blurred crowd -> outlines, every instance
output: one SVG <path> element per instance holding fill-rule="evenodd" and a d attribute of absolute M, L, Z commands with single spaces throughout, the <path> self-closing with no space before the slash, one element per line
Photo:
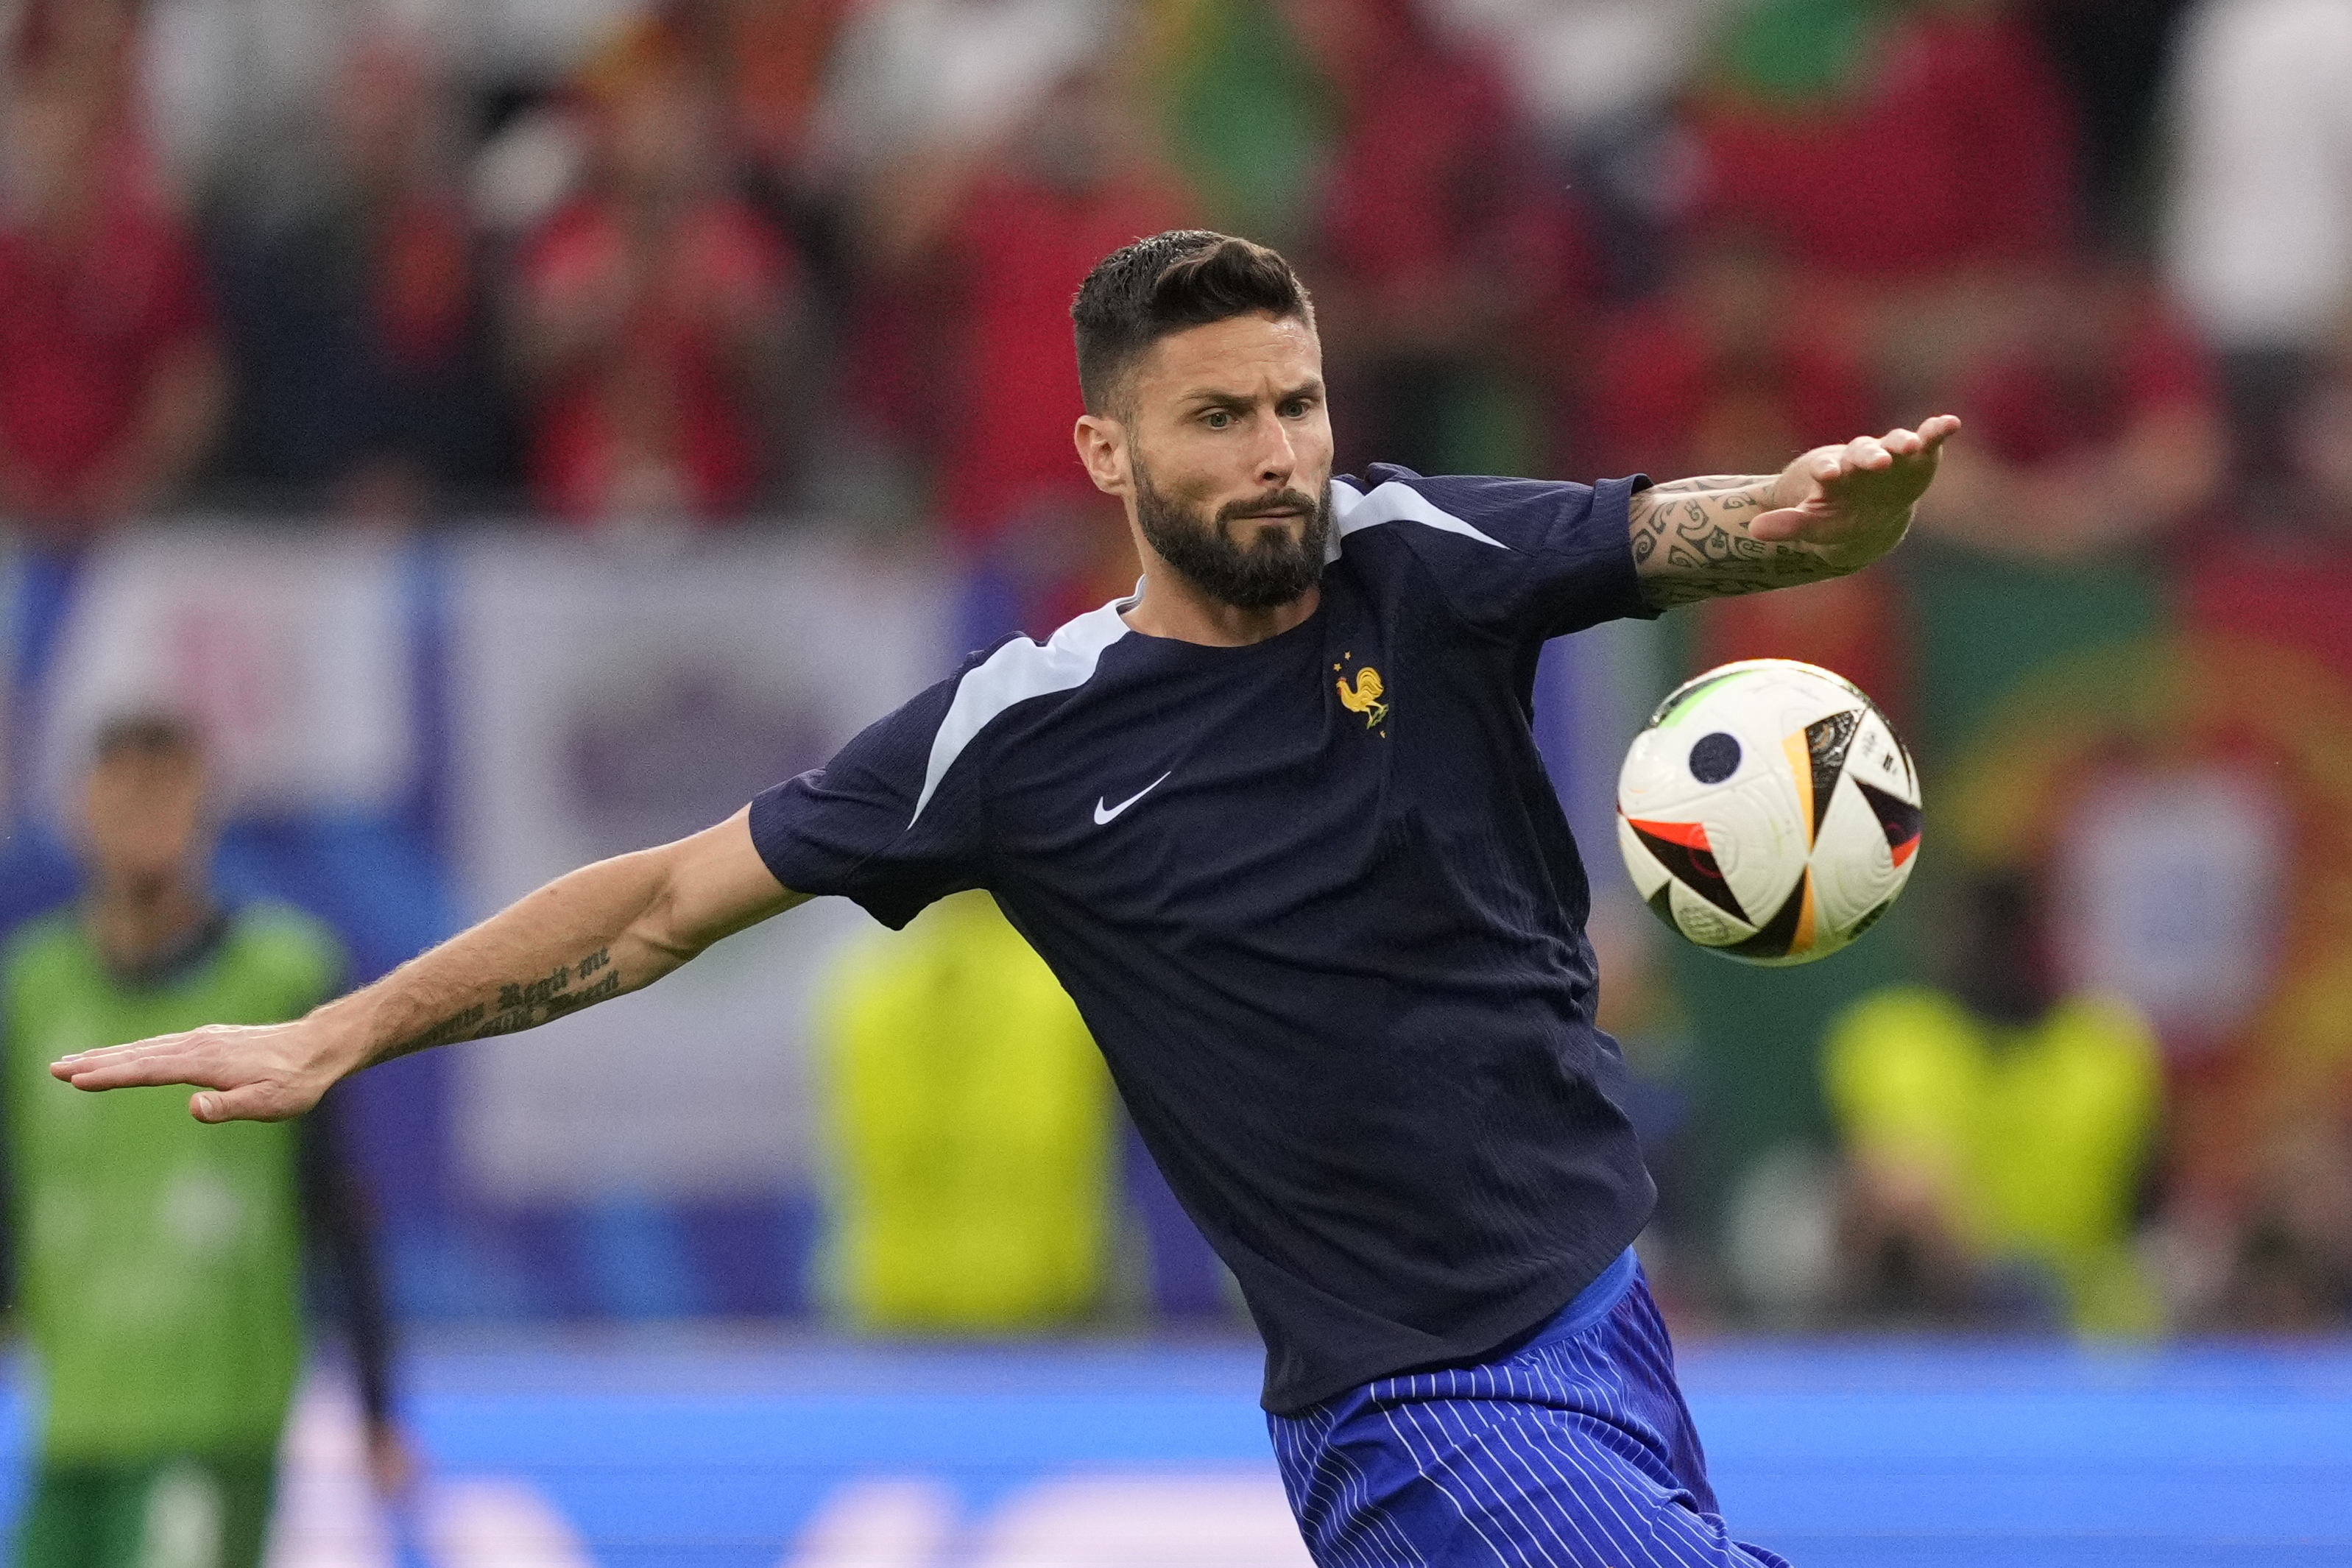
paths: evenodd
<path fill-rule="evenodd" d="M 499 49 L 427 0 L 15 0 L 5 35 L 6 190 L 0 274 L 0 506 L 34 542 L 68 546 L 130 517 L 194 509 L 413 521 L 530 513 L 576 528 L 730 527 L 755 519 L 842 513 L 939 535 L 1053 601 L 1120 568 L 1067 444 L 1076 399 L 1064 309 L 1089 262 L 1135 234 L 1191 223 L 1243 231 L 1293 252 L 1318 295 L 1345 460 L 1568 474 L 1761 471 L 1802 446 L 1952 407 L 1972 421 L 1927 523 L 1977 548 L 2044 559 L 2130 550 L 2210 525 L 2336 529 L 2352 519 L 2352 115 L 2332 86 L 2352 64 L 2352 13 L 2336 0 L 690 0 L 589 6 L 535 50 Z"/>

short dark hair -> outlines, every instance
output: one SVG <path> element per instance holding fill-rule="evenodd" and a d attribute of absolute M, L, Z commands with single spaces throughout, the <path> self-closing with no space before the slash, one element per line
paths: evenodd
<path fill-rule="evenodd" d="M 1248 240 L 1204 230 L 1171 230 L 1134 242 L 1101 260 L 1087 276 L 1072 304 L 1080 387 L 1087 411 L 1100 415 L 1113 402 L 1125 373 L 1160 338 L 1189 328 L 1258 312 L 1296 319 L 1314 328 L 1312 300 L 1287 262 L 1276 251 Z"/>
<path fill-rule="evenodd" d="M 178 757 L 200 761 L 204 753 L 203 739 L 197 726 L 186 717 L 164 709 L 143 709 L 119 713 L 100 726 L 91 746 L 92 763 L 102 764 L 131 756 L 147 759 Z"/>

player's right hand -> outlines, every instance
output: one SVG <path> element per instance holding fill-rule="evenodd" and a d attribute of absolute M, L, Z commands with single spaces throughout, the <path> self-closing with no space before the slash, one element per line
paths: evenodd
<path fill-rule="evenodd" d="M 211 1123 L 238 1120 L 281 1121 L 307 1112 L 342 1072 L 327 1020 L 315 1015 L 289 1023 L 257 1026 L 216 1025 L 68 1056 L 49 1065 L 52 1076 L 87 1092 L 138 1086 L 192 1085 L 201 1090 L 190 1098 L 190 1111 L 198 1121 Z"/>
<path fill-rule="evenodd" d="M 1875 559 L 1901 539 L 1915 506 L 1936 475 L 1940 447 L 1962 428 L 1956 416 L 1941 415 L 1924 420 L 1916 430 L 1897 427 L 1882 437 L 1862 436 L 1842 446 L 1820 447 L 1800 457 L 1784 470 L 1776 486 L 1772 507 L 1748 521 L 1749 537 L 1769 542 L 1790 542 L 1813 546 L 1845 572 Z"/>

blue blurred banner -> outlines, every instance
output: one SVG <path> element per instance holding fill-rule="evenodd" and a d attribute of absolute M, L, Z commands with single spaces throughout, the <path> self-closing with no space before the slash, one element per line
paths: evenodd
<path fill-rule="evenodd" d="M 372 1502 L 361 1473 L 354 1412 L 332 1379 L 315 1385 L 290 1432 L 272 1568 L 1304 1568 L 1254 1395 L 1258 1365 L 1249 1348 L 1049 1344 L 1013 1351 L 879 1350 L 811 1342 L 766 1348 L 675 1337 L 634 1347 L 446 1350 L 418 1358 L 411 1419 L 432 1468 L 412 1499 L 387 1516 Z M 2082 1568 L 2121 1562 L 2166 1568 L 2334 1568 L 2352 1562 L 2352 1363 L 2345 1352 L 2218 1346 L 2126 1354 L 1934 1339 L 1875 1343 L 1702 1344 L 1685 1353 L 1683 1373 L 1727 1519 L 1737 1535 L 1778 1550 L 1805 1568 Z M 0 1432 L 22 1431 L 13 1394 Z"/>

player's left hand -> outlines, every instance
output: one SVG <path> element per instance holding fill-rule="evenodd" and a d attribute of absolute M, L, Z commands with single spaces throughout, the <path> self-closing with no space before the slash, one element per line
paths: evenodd
<path fill-rule="evenodd" d="M 1816 547 L 1842 568 L 1856 567 L 1883 553 L 1902 537 L 1915 504 L 1935 477 L 1940 447 L 1962 426 L 1957 416 L 1938 415 L 1923 422 L 1916 429 L 1896 428 L 1881 437 L 1861 437 L 1843 445 L 1818 447 L 1801 456 L 1783 471 L 1773 493 L 1773 507 L 1748 523 L 1749 537 L 1765 542 L 1802 543 Z"/>
<path fill-rule="evenodd" d="M 75 1054 L 50 1063 L 50 1075 L 87 1092 L 130 1087 L 186 1085 L 204 1090 L 190 1097 L 190 1112 L 199 1121 L 216 1123 L 235 1120 L 283 1121 L 307 1112 L 339 1078 L 364 1064 L 359 1050 L 339 1025 L 341 1004 L 331 1004 L 298 1020 L 267 1026 L 216 1025 Z"/>

